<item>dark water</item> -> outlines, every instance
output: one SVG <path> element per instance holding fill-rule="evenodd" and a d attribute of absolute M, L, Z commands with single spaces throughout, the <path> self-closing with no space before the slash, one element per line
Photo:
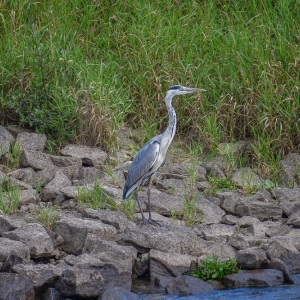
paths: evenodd
<path fill-rule="evenodd" d="M 142 300 L 190 300 L 234 300 L 241 300 L 248 299 L 255 300 L 253 299 L 266 300 L 295 300 L 300 299 L 300 285 L 283 285 L 278 287 L 260 288 L 242 288 L 238 289 L 216 290 L 206 294 L 178 297 L 180 296 L 154 295 L 155 294 L 141 296 L 139 299 Z"/>

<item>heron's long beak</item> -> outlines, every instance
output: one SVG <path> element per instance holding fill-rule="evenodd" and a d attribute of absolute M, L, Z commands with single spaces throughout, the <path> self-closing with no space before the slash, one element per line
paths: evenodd
<path fill-rule="evenodd" d="M 207 90 L 200 88 L 192 88 L 184 87 L 184 91 L 188 92 L 189 93 L 195 92 L 198 91 L 202 92 L 206 92 Z"/>

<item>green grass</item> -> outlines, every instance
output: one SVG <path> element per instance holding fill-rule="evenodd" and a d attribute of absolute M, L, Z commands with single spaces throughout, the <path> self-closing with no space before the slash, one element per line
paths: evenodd
<path fill-rule="evenodd" d="M 36 209 L 35 215 L 35 219 L 40 222 L 46 227 L 50 229 L 53 229 L 55 222 L 58 220 L 59 216 L 59 211 L 57 206 L 53 206 L 48 203 L 48 204 L 43 207 L 40 207 Z"/>
<path fill-rule="evenodd" d="M 192 271 L 191 275 L 197 278 L 201 279 L 205 281 L 211 281 L 216 280 L 221 281 L 225 275 L 236 273 L 240 270 L 237 266 L 237 262 L 236 259 L 231 259 L 221 262 L 217 256 L 211 256 L 213 257 L 208 257 L 200 262 L 197 269 Z"/>
<path fill-rule="evenodd" d="M 17 212 L 19 204 L 21 194 L 20 190 L 18 186 L 14 186 L 9 183 L 9 181 L 4 181 L 0 182 L 0 212 L 4 213 L 5 214 L 14 214 Z"/>
<path fill-rule="evenodd" d="M 78 0 L 72 1 L 51 1 L 9 0 L 0 4 L 0 123 L 17 122 L 47 134 L 50 140 L 51 150 L 70 141 L 77 141 L 99 146 L 108 150 L 115 149 L 117 145 L 116 134 L 119 127 L 124 124 L 143 129 L 142 142 L 167 125 L 167 116 L 162 98 L 167 88 L 174 84 L 207 88 L 206 94 L 183 97 L 174 102 L 178 116 L 178 134 L 196 138 L 206 150 L 215 151 L 219 142 L 228 142 L 246 139 L 253 143 L 252 162 L 261 168 L 265 177 L 277 178 L 277 161 L 290 150 L 296 150 L 300 140 L 300 97 L 299 93 L 300 83 L 300 12 L 297 2 L 291 0 L 283 1 L 264 1 L 252 0 L 246 4 L 242 1 L 160 1 L 148 2 L 137 0 L 123 2 Z"/>

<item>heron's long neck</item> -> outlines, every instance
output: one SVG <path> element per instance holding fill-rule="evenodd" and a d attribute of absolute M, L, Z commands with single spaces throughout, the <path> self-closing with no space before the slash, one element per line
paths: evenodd
<path fill-rule="evenodd" d="M 167 149 L 173 139 L 176 131 L 176 114 L 175 110 L 172 105 L 172 97 L 168 97 L 167 95 L 165 99 L 166 107 L 168 112 L 169 118 L 167 129 L 165 130 L 164 134 L 166 145 Z"/>

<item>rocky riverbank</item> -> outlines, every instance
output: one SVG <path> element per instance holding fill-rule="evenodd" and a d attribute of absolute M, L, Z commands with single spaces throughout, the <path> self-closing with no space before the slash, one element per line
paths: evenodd
<path fill-rule="evenodd" d="M 100 299 L 138 299 L 138 294 L 131 292 L 132 280 L 136 278 L 146 279 L 169 294 L 195 294 L 209 292 L 214 286 L 188 275 L 200 260 L 216 254 L 221 260 L 236 258 L 242 271 L 236 274 L 225 276 L 222 283 L 227 288 L 276 286 L 285 283 L 300 283 L 300 199 L 299 176 L 300 154 L 290 153 L 280 163 L 280 186 L 270 185 L 270 181 L 263 181 L 255 171 L 248 168 L 237 168 L 228 158 L 238 156 L 247 148 L 247 142 L 220 145 L 221 155 L 208 162 L 195 164 L 170 162 L 161 170 L 152 192 L 152 204 L 153 218 L 160 222 L 161 226 L 139 225 L 140 215 L 135 213 L 131 222 L 122 211 L 84 209 L 78 200 L 78 187 L 85 186 L 91 189 L 96 178 L 104 193 L 117 203 L 121 203 L 122 187 L 131 159 L 126 148 L 131 141 L 130 135 L 123 131 L 121 151 L 112 156 L 97 148 L 79 145 L 67 145 L 58 156 L 45 153 L 46 135 L 25 132 L 17 133 L 0 126 L 0 157 L 3 162 L 0 179 L 20 188 L 20 199 L 17 212 L 13 215 L 0 213 L 0 299 L 57 299 L 61 296 Z M 58 205 L 60 215 L 51 230 L 35 220 L 36 209 L 48 203 Z M 9 148 L 17 141 L 21 148 L 20 165 L 17 169 L 9 170 L 4 166 Z M 212 190 L 212 183 L 209 178 L 230 178 L 236 190 Z M 141 190 L 140 195 L 145 211 L 147 208 L 146 193 Z M 193 204 L 193 212 L 186 207 L 187 197 Z M 7 197 L 3 192 L 1 200 Z M 188 213 L 194 213 L 192 220 Z"/>

